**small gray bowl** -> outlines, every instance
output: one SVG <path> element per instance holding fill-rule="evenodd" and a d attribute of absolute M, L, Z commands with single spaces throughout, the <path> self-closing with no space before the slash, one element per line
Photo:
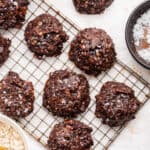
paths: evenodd
<path fill-rule="evenodd" d="M 137 19 L 149 9 L 150 9 L 150 0 L 147 1 L 143 3 L 134 10 L 130 16 L 127 22 L 126 28 L 125 35 L 127 46 L 131 54 L 137 62 L 143 66 L 148 69 L 150 69 L 150 63 L 147 62 L 139 56 L 137 52 L 134 44 L 133 35 L 133 28 L 137 21 Z"/>

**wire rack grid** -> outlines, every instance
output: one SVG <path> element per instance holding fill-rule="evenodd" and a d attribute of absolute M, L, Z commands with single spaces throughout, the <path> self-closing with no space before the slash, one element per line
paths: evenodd
<path fill-rule="evenodd" d="M 36 101 L 35 99 L 34 109 L 33 113 L 24 119 L 20 119 L 19 123 L 23 129 L 27 131 L 32 136 L 46 147 L 49 134 L 55 124 L 63 120 L 57 117 L 53 116 L 42 107 L 42 98 L 44 85 L 48 77 L 49 73 L 59 69 L 69 69 L 74 71 L 78 73 L 83 73 L 78 69 L 77 69 L 73 63 L 69 61 L 68 56 L 69 47 L 70 43 L 76 34 L 78 33 L 79 29 L 75 24 L 65 17 L 58 11 L 52 6 L 43 0 L 32 0 L 27 14 L 27 18 L 25 24 L 21 30 L 17 30 L 1 31 L 1 35 L 2 34 L 12 40 L 11 53 L 10 57 L 4 65 L 0 69 L 0 80 L 11 70 L 19 73 L 22 78 L 33 82 L 35 89 L 35 93 Z M 125 127 L 117 128 L 111 128 L 101 123 L 100 119 L 97 119 L 94 114 L 95 110 L 95 95 L 99 92 L 101 85 L 107 81 L 113 80 L 125 83 L 134 89 L 135 93 L 138 98 L 143 104 L 146 103 L 149 97 L 149 83 L 144 80 L 128 67 L 118 60 L 112 69 L 102 74 L 96 78 L 85 75 L 88 79 L 91 88 L 90 89 L 91 102 L 86 112 L 79 116 L 77 119 L 85 123 L 93 128 L 92 136 L 94 140 L 94 146 L 91 148 L 94 150 L 106 150 L 110 145 L 118 136 Z M 64 29 L 70 37 L 68 41 L 64 44 L 64 48 L 63 52 L 59 57 L 55 58 L 47 58 L 44 60 L 39 60 L 33 57 L 33 55 L 28 49 L 24 40 L 24 30 L 28 22 L 40 14 L 45 13 L 45 12 L 49 13 L 54 16 L 56 16 L 63 25 Z"/>

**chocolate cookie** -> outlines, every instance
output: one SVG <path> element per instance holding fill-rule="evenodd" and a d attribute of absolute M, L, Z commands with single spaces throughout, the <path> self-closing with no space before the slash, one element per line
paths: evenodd
<path fill-rule="evenodd" d="M 31 82 L 27 82 L 21 79 L 17 73 L 13 72 L 9 72 L 7 76 L 2 80 L 0 82 L 0 111 L 2 112 L 10 117 L 17 119 L 17 118 L 24 117 L 28 116 L 33 110 L 34 96 L 34 90 L 33 86 Z"/>
<path fill-rule="evenodd" d="M 107 34 L 106 32 L 100 29 L 92 28 L 88 28 L 79 32 L 76 37 L 72 42 L 71 44 L 71 48 L 69 53 L 69 57 L 71 61 L 73 61 L 76 65 L 78 67 L 86 73 L 89 74 L 97 76 L 97 75 L 101 73 L 101 71 L 105 71 L 110 68 L 111 68 L 114 63 L 116 59 L 116 55 L 114 45 L 111 38 Z"/>
<path fill-rule="evenodd" d="M 50 74 L 45 86 L 44 90 L 43 101 L 43 106 L 49 111 L 53 113 L 53 115 L 55 115 L 63 117 L 75 117 L 79 114 L 85 112 L 85 111 L 88 106 L 90 101 L 89 90 L 89 85 L 87 80 L 83 75 L 72 72 L 65 70 L 60 70 L 59 71 L 55 71 L 55 72 Z"/>
<path fill-rule="evenodd" d="M 109 6 L 110 6 L 113 1 L 114 0 L 73 0 L 75 7 L 77 10 L 78 11 L 81 13 L 86 14 L 98 14 L 102 12 Z"/>
<path fill-rule="evenodd" d="M 90 150 L 91 146 L 93 145 L 93 141 L 91 136 L 92 128 L 91 128 L 84 124 L 78 121 L 72 120 L 65 120 L 65 121 L 54 126 L 54 127 L 49 137 L 48 144 L 50 150 Z"/>
<path fill-rule="evenodd" d="M 26 14 L 28 5 L 29 4 L 28 0 L 0 0 L 0 28 L 2 29 L 6 29 L 6 30 L 10 28 L 21 28 L 25 19 Z"/>
<path fill-rule="evenodd" d="M 29 48 L 38 58 L 42 58 L 44 56 L 48 56 L 48 57 L 52 56 L 56 56 L 61 54 L 61 51 L 63 47 L 63 43 L 67 41 L 68 40 L 68 36 L 67 35 L 63 30 L 62 24 L 54 17 L 48 14 L 43 14 L 33 19 L 35 20 L 30 21 L 25 30 L 25 39 Z"/>
<path fill-rule="evenodd" d="M 5 38 L 0 35 L 0 66 L 8 59 L 10 51 L 9 50 L 10 44 L 11 46 L 11 41 L 10 40 Z"/>
<path fill-rule="evenodd" d="M 135 118 L 135 114 L 139 108 L 140 107 L 140 103 L 137 99 L 134 94 L 134 91 L 129 87 L 122 83 L 114 82 L 106 82 L 102 87 L 101 91 L 100 92 L 96 97 L 96 111 L 95 113 L 97 117 L 102 119 L 103 123 L 108 125 L 112 127 L 116 126 L 120 126 L 124 124 L 128 121 Z"/>

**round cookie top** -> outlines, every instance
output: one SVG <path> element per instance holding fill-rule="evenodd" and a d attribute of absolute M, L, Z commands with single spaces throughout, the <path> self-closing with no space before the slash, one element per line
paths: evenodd
<path fill-rule="evenodd" d="M 62 117 L 75 117 L 79 114 L 85 112 L 85 111 L 88 106 L 90 101 L 89 90 L 89 85 L 87 80 L 83 75 L 74 73 L 74 72 L 69 71 L 65 70 L 61 70 L 57 71 L 53 72 L 55 73 L 50 73 L 49 78 L 46 83 L 44 90 L 43 101 L 43 106 L 54 115 L 56 115 Z"/>
<path fill-rule="evenodd" d="M 41 15 L 37 17 L 33 20 L 29 22 L 25 30 L 25 39 L 29 48 L 39 59 L 43 57 L 44 56 L 48 56 L 48 57 L 52 56 L 56 56 L 61 54 L 61 51 L 63 47 L 63 43 L 67 41 L 68 40 L 68 36 L 67 35 L 63 29 L 62 24 L 54 17 L 48 14 L 41 14 Z"/>
<path fill-rule="evenodd" d="M 54 127 L 49 137 L 48 144 L 49 148 L 52 150 L 86 150 L 90 150 L 91 146 L 93 145 L 93 141 L 91 136 L 92 128 L 91 128 L 84 124 L 78 121 L 72 120 L 65 120 L 65 121 L 54 126 Z"/>
<path fill-rule="evenodd" d="M 29 5 L 29 1 L 27 0 L 0 0 L 0 28 L 2 29 L 6 29 L 6 30 L 10 28 L 21 28 L 25 19 L 26 14 L 28 5 Z"/>
<path fill-rule="evenodd" d="M 137 99 L 134 94 L 134 91 L 129 87 L 122 83 L 111 81 L 113 82 L 107 82 L 103 85 L 101 90 L 99 94 L 96 97 L 96 111 L 95 113 L 97 117 L 102 119 L 103 123 L 108 125 L 112 127 L 116 126 L 120 126 L 124 124 L 128 121 L 135 118 L 135 113 L 136 113 L 140 106 L 140 102 Z"/>
<path fill-rule="evenodd" d="M 71 61 L 73 61 L 76 65 L 78 67 L 86 73 L 89 74 L 96 76 L 100 74 L 102 72 L 100 71 L 105 71 L 110 68 L 111 68 L 114 63 L 116 59 L 116 55 L 114 45 L 111 38 L 110 37 L 105 31 L 101 29 L 92 28 L 88 28 L 79 32 L 74 40 L 72 41 L 71 46 L 69 53 L 69 57 Z"/>
<path fill-rule="evenodd" d="M 7 76 L 3 79 L 0 82 L 0 111 L 9 116 L 16 119 L 21 117 L 25 117 L 30 114 L 33 110 L 34 96 L 34 90 L 33 86 L 31 82 L 27 82 L 21 79 L 17 73 L 13 72 L 9 72 Z"/>
<path fill-rule="evenodd" d="M 110 6 L 113 1 L 114 0 L 73 0 L 75 7 L 76 8 L 78 12 L 85 14 L 99 14 L 105 10 L 108 6 Z"/>
<path fill-rule="evenodd" d="M 11 41 L 10 40 L 5 38 L 0 35 L 0 66 L 8 59 L 10 51 L 9 50 L 10 44 L 11 46 Z"/>

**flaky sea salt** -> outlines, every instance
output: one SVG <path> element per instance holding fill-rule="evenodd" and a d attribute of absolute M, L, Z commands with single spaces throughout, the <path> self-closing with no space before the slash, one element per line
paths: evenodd
<path fill-rule="evenodd" d="M 145 49 L 138 51 L 138 54 L 148 62 L 150 63 L 150 47 L 149 49 Z"/>
<path fill-rule="evenodd" d="M 150 63 L 150 9 L 139 18 L 134 26 L 133 31 L 133 36 L 135 45 L 137 49 L 137 51 L 140 57 L 141 57 L 145 60 Z"/>

